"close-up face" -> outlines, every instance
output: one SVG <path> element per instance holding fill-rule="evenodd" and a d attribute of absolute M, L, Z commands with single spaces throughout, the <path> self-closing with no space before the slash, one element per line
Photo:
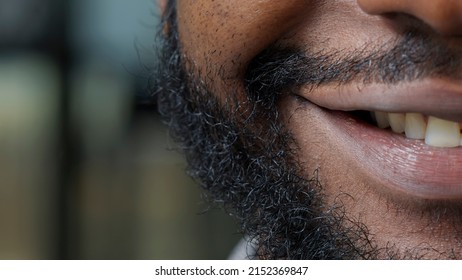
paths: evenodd
<path fill-rule="evenodd" d="M 159 107 L 183 148 L 190 166 L 190 172 L 210 194 L 211 200 L 221 205 L 240 221 L 242 232 L 257 244 L 257 258 L 299 258 L 462 259 L 462 1 L 426 0 L 417 1 L 365 0 L 179 0 L 165 2 L 162 35 L 165 41 L 157 92 Z"/>

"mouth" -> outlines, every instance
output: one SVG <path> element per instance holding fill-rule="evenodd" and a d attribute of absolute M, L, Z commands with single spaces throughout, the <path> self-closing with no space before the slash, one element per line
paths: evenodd
<path fill-rule="evenodd" d="M 353 111 L 351 114 L 362 120 L 379 128 L 383 129 L 387 129 L 395 133 L 400 134 L 409 139 L 422 140 L 425 144 L 433 147 L 446 148 L 462 147 L 462 123 L 442 119 L 432 116 L 428 116 L 421 113 L 390 113 L 378 111 Z"/>
<path fill-rule="evenodd" d="M 345 153 L 356 162 L 359 168 L 380 185 L 386 186 L 388 190 L 401 195 L 432 200 L 462 200 L 462 143 L 461 139 L 462 117 L 462 84 L 440 79 L 428 80 L 390 86 L 378 85 L 367 85 L 359 88 L 354 86 L 336 86 L 314 89 L 301 89 L 300 96 L 316 107 L 317 113 L 332 132 L 332 136 L 340 139 Z"/>

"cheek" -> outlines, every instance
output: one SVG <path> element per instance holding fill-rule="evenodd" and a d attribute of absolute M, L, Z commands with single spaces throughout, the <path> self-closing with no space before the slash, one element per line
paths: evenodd
<path fill-rule="evenodd" d="M 178 0 L 178 24 L 181 44 L 183 52 L 196 67 L 207 67 L 207 74 L 218 74 L 223 80 L 230 79 L 242 79 L 246 67 L 250 60 L 270 44 L 278 39 L 305 16 L 310 6 L 310 1 L 302 0 L 273 0 L 259 1 L 237 0 L 233 1 L 219 0 L 212 1 L 208 0 Z"/>

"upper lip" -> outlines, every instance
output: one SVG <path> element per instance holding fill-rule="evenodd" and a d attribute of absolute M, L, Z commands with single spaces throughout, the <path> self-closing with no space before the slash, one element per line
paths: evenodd
<path fill-rule="evenodd" d="M 319 106 L 329 109 L 345 111 L 362 110 L 392 112 L 401 112 L 405 113 L 410 112 L 419 113 L 457 122 L 462 122 L 462 81 L 452 80 L 440 78 L 433 78 L 416 81 L 399 83 L 391 85 L 383 84 L 372 84 L 358 85 L 354 84 L 344 85 L 334 85 L 324 86 L 313 91 L 308 87 L 301 89 L 300 95 Z"/>

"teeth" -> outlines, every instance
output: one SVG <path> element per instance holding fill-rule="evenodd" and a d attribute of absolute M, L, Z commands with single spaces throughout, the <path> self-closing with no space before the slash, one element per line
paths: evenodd
<path fill-rule="evenodd" d="M 424 140 L 427 145 L 437 147 L 455 147 L 462 146 L 462 123 L 453 122 L 441 119 L 431 116 L 427 117 L 419 113 L 395 113 L 377 112 L 371 113 L 379 128 L 385 128 L 390 127 L 396 133 L 405 133 L 406 138 Z"/>
<path fill-rule="evenodd" d="M 428 121 L 425 139 L 425 143 L 428 145 L 438 147 L 456 147 L 460 145 L 461 140 L 459 123 L 454 122 L 440 119 L 430 116 L 428 119 Z"/>
<path fill-rule="evenodd" d="M 425 119 L 423 115 L 419 113 L 406 113 L 405 118 L 405 134 L 407 138 L 414 139 L 425 139 L 426 129 L 426 124 Z"/>
<path fill-rule="evenodd" d="M 392 131 L 396 132 L 397 133 L 401 133 L 405 131 L 405 114 L 403 113 L 388 113 L 388 118 Z"/>
<path fill-rule="evenodd" d="M 390 124 L 388 118 L 388 113 L 384 112 L 374 112 L 375 118 L 376 121 L 379 128 L 386 128 L 390 127 Z"/>

